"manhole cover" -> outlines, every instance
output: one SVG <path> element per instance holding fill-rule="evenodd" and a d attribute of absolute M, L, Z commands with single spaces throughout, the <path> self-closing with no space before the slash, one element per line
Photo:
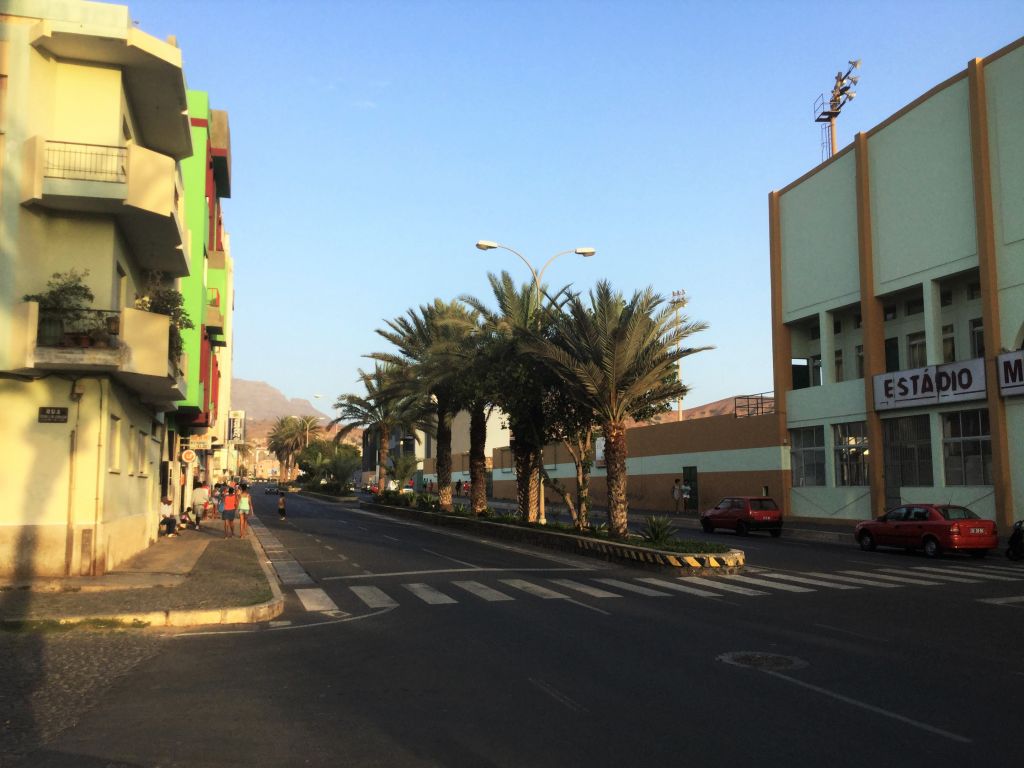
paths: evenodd
<path fill-rule="evenodd" d="M 807 662 L 796 657 L 777 654 L 749 651 L 733 652 L 720 655 L 715 659 L 731 665 L 776 672 L 784 671 L 802 668 L 807 666 Z"/>

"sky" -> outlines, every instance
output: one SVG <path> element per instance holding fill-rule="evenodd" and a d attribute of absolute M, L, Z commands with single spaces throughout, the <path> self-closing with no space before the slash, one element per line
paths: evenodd
<path fill-rule="evenodd" d="M 602 278 L 627 295 L 651 285 L 664 296 L 685 289 L 690 318 L 710 324 L 692 343 L 715 348 L 683 360 L 682 379 L 691 389 L 684 407 L 772 389 L 767 193 L 800 177 L 822 161 L 820 126 L 813 122 L 812 104 L 850 59 L 862 59 L 857 96 L 838 119 L 839 148 L 939 83 L 1024 34 L 1024 3 L 992 0 L 860 2 L 841 7 L 818 2 L 665 2 L 653 0 L 457 0 L 244 2 L 233 0 L 138 0 L 127 4 L 140 29 L 157 37 L 177 36 L 189 88 L 208 91 L 212 107 L 229 113 L 232 148 L 232 197 L 223 207 L 236 270 L 234 376 L 265 381 L 292 397 L 311 399 L 326 412 L 340 394 L 359 391 L 357 369 L 373 367 L 364 354 L 389 348 L 374 330 L 421 304 L 468 294 L 493 303 L 486 273 L 507 270 L 521 283 L 532 279 L 525 265 L 510 252 L 475 250 L 478 239 L 497 241 L 522 253 L 538 269 L 556 252 L 579 247 L 596 247 L 595 257 L 561 256 L 547 269 L 544 283 L 587 291 Z"/>

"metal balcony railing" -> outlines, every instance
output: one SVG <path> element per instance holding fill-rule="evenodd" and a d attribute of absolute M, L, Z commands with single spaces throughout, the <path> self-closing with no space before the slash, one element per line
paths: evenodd
<path fill-rule="evenodd" d="M 53 178 L 107 182 L 125 182 L 127 178 L 127 149 L 123 147 L 54 141 L 45 141 L 43 176 Z"/>
<path fill-rule="evenodd" d="M 737 396 L 734 402 L 734 414 L 736 418 L 770 414 L 775 413 L 775 402 L 774 393 L 770 391 L 751 395 Z"/>
<path fill-rule="evenodd" d="M 37 337 L 37 347 L 115 347 L 119 346 L 120 322 L 120 312 L 115 310 L 97 310 L 87 309 L 61 310 L 40 308 Z"/>

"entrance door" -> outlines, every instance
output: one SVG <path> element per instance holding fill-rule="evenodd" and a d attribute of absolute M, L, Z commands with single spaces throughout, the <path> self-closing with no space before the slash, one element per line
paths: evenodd
<path fill-rule="evenodd" d="M 927 415 L 917 415 L 882 420 L 885 495 L 887 510 L 901 503 L 900 488 L 907 486 L 930 487 L 933 483 L 931 459 L 931 443 L 929 419 Z"/>

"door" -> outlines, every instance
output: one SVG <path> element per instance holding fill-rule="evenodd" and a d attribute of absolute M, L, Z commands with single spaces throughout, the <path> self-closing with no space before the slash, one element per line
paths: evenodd
<path fill-rule="evenodd" d="M 907 511 L 905 507 L 896 507 L 884 515 L 884 520 L 880 520 L 874 531 L 876 543 L 880 545 L 901 546 L 897 527 L 904 521 Z"/>

